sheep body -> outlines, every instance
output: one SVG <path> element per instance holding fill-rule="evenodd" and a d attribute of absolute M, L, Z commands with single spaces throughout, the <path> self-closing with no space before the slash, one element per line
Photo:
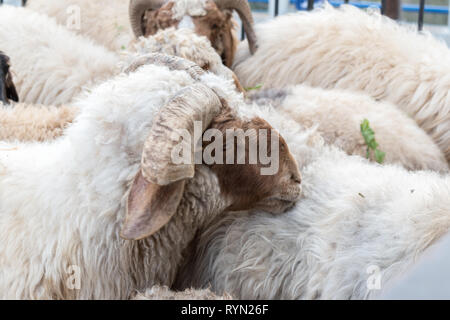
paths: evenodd
<path fill-rule="evenodd" d="M 350 155 L 359 155 L 366 158 L 367 146 L 360 130 L 360 124 L 364 119 L 368 119 L 371 127 L 375 132 L 375 137 L 379 145 L 379 149 L 386 153 L 384 163 L 397 163 L 410 170 L 432 170 L 444 172 L 448 170 L 447 162 L 442 152 L 430 137 L 411 119 L 392 104 L 385 102 L 378 102 L 363 94 L 340 90 L 327 90 L 301 85 L 297 85 L 280 90 L 274 89 L 263 90 L 249 97 L 259 105 L 270 104 L 275 106 L 277 110 L 293 119 L 306 129 L 315 127 L 327 143 L 335 145 Z"/>
<path fill-rule="evenodd" d="M 226 178 L 229 184 L 233 174 L 241 179 L 246 174 L 249 189 L 253 183 L 272 189 L 260 194 L 254 193 L 255 201 L 246 199 L 247 190 L 239 194 L 224 186 L 220 169 L 197 164 L 193 177 L 156 188 L 183 187 L 178 194 L 181 198 L 172 219 L 149 236 L 133 235 L 134 229 L 128 229 L 125 236 L 144 240 L 126 241 L 119 237 L 119 230 L 126 213 L 125 225 L 129 225 L 129 213 L 137 211 L 133 206 L 145 200 L 140 197 L 130 199 L 134 192 L 156 187 L 153 183 L 135 179 L 143 176 L 143 168 L 148 162 L 148 148 L 158 146 L 158 154 L 149 154 L 157 160 L 171 157 L 170 148 L 164 152 L 160 149 L 177 143 L 166 119 L 181 109 L 180 123 L 191 124 L 197 108 L 206 122 L 209 115 L 204 115 L 207 105 L 203 109 L 196 100 L 191 107 L 182 100 L 186 92 L 196 99 L 206 98 L 196 87 L 207 88 L 215 100 L 215 107 L 225 104 L 237 113 L 244 102 L 241 95 L 237 94 L 231 82 L 212 74 L 191 74 L 203 70 L 193 64 L 165 56 L 160 58 L 163 65 L 131 66 L 129 71 L 103 83 L 75 103 L 80 112 L 62 137 L 49 143 L 0 143 L 0 298 L 31 299 L 126 299 L 133 293 L 157 285 L 171 285 L 185 252 L 198 230 L 224 212 L 227 207 L 262 205 L 268 200 L 274 210 L 286 208 L 297 198 L 300 191 L 297 181 L 290 179 L 293 175 L 299 175 L 296 163 L 285 147 L 281 156 L 290 158 L 275 176 L 267 178 L 263 175 L 244 173 L 251 167 L 234 166 L 235 172 L 228 170 Z M 220 123 L 220 116 L 239 124 L 242 120 L 228 113 L 219 113 L 216 120 Z M 151 216 L 159 210 L 158 203 L 162 197 L 151 198 Z M 168 105 L 172 108 L 161 114 L 160 109 Z M 167 198 L 167 193 L 154 193 Z M 256 123 L 268 123 L 255 118 Z M 153 168 L 161 163 L 151 162 Z M 246 189 L 242 182 L 238 187 Z"/>
<path fill-rule="evenodd" d="M 412 173 L 396 166 L 371 164 L 360 157 L 346 155 L 337 148 L 323 145 L 323 141 L 309 131 L 287 135 L 289 129 L 271 119 L 271 123 L 280 130 L 301 164 L 304 190 L 302 198 L 288 213 L 276 217 L 263 213 L 234 219 L 230 216 L 217 222 L 197 237 L 197 253 L 191 256 L 184 267 L 176 286 L 180 289 L 192 286 L 198 288 L 209 287 L 217 294 L 228 292 L 237 299 L 360 299 L 376 297 L 391 285 L 393 281 L 413 264 L 423 251 L 448 232 L 450 225 L 450 176 L 442 176 L 437 173 L 425 171 Z M 374 271 L 380 276 L 382 286 L 371 286 Z"/>
<path fill-rule="evenodd" d="M 386 100 L 396 105 L 414 119 L 433 139 L 439 146 L 449 162 L 450 155 L 450 52 L 445 43 L 437 41 L 428 33 L 419 34 L 376 13 L 367 13 L 351 6 L 343 6 L 338 10 L 326 4 L 325 8 L 306 13 L 300 13 L 281 16 L 266 23 L 256 25 L 259 48 L 252 57 L 244 43 L 239 46 L 233 69 L 244 87 L 250 87 L 260 83 L 265 87 L 278 88 L 301 83 L 329 89 L 336 88 L 363 91 L 378 100 Z"/>
<path fill-rule="evenodd" d="M 118 232 L 123 216 L 128 185 L 140 166 L 140 155 L 153 115 L 177 92 L 184 87 L 193 83 L 193 79 L 184 71 L 170 71 L 167 67 L 145 66 L 129 76 L 120 76 L 104 83 L 76 104 L 82 111 L 63 137 L 51 143 L 39 144 L 1 143 L 0 148 L 0 247 L 0 290 L 2 298 L 30 298 L 53 299 L 79 298 L 116 299 L 127 298 L 132 290 L 143 290 L 155 284 L 170 285 L 175 275 L 176 269 L 170 270 L 181 258 L 181 252 L 174 247 L 187 243 L 208 211 L 219 211 L 223 204 L 217 196 L 220 190 L 216 176 L 203 166 L 198 166 L 195 177 L 186 185 L 185 194 L 195 198 L 181 203 L 173 222 L 152 237 L 139 241 L 124 241 L 119 238 Z M 237 96 L 231 86 L 208 74 L 208 82 L 215 82 L 221 93 Z M 80 276 L 80 290 L 73 289 L 69 284 L 71 274 L 78 270 L 75 274 Z M 208 199 L 208 205 L 198 203 L 201 199 Z"/>

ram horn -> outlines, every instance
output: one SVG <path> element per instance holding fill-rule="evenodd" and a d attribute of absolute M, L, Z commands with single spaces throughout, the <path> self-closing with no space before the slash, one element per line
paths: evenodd
<path fill-rule="evenodd" d="M 253 28 L 254 23 L 253 18 L 249 4 L 247 0 L 214 0 L 217 6 L 222 9 L 229 9 L 236 10 L 242 22 L 244 29 L 245 33 L 247 37 L 251 54 L 255 53 L 257 49 L 257 40 L 256 35 Z"/>
<path fill-rule="evenodd" d="M 171 70 L 182 70 L 187 72 L 194 80 L 198 81 L 203 74 L 206 72 L 196 64 L 188 60 L 174 56 L 167 55 L 159 53 L 153 53 L 137 58 L 125 71 L 125 73 L 135 72 L 141 66 L 150 64 L 162 66 L 167 66 Z"/>
<path fill-rule="evenodd" d="M 184 179 L 194 177 L 194 145 L 197 145 L 198 141 L 191 141 L 194 136 L 194 126 L 196 121 L 201 122 L 202 128 L 202 132 L 209 126 L 211 122 L 222 110 L 222 104 L 219 98 L 215 92 L 203 84 L 195 84 L 180 91 L 157 115 L 154 121 L 149 135 L 144 145 L 141 167 L 142 173 L 145 179 L 152 183 L 163 186 Z M 173 152 L 177 146 L 183 145 L 182 151 L 188 150 L 188 154 L 182 154 L 182 158 L 188 160 L 177 164 L 173 156 Z M 189 139 L 185 140 L 186 134 L 188 135 Z"/>
<path fill-rule="evenodd" d="M 129 16 L 130 22 L 134 35 L 138 38 L 144 35 L 143 27 L 142 23 L 142 19 L 144 15 L 147 10 L 155 10 L 160 8 L 164 4 L 164 0 L 130 0 L 129 9 Z"/>

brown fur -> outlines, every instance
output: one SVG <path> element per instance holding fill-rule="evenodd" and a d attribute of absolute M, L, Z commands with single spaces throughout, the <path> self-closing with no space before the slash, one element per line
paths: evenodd
<path fill-rule="evenodd" d="M 255 118 L 245 121 L 237 117 L 231 109 L 223 102 L 226 107 L 222 113 L 212 121 L 210 127 L 221 131 L 224 137 L 223 164 L 213 164 L 209 166 L 218 176 L 222 192 L 227 196 L 237 200 L 227 209 L 232 211 L 243 210 L 247 210 L 253 207 L 258 203 L 257 208 L 265 209 L 271 211 L 275 201 L 279 202 L 279 211 L 285 211 L 283 200 L 286 200 L 286 205 L 292 205 L 291 199 L 298 195 L 299 191 L 295 186 L 301 182 L 301 177 L 298 168 L 297 163 L 291 154 L 285 141 L 266 121 L 260 118 Z M 245 164 L 237 164 L 237 138 L 232 141 L 226 141 L 226 129 L 241 129 L 245 131 L 253 128 L 258 135 L 260 129 L 264 129 L 268 131 L 267 139 L 268 155 L 271 155 L 271 136 L 274 132 L 279 140 L 279 171 L 274 175 L 264 176 L 260 174 L 260 169 L 265 166 L 258 161 L 257 164 L 249 164 L 249 144 L 245 142 Z M 226 148 L 231 142 L 234 146 L 234 165 L 226 165 Z M 245 139 L 256 139 L 258 137 L 251 137 Z M 276 200 L 271 199 L 275 196 Z"/>
<path fill-rule="evenodd" d="M 194 17 L 193 20 L 196 27 L 196 33 L 207 37 L 210 41 L 212 46 L 221 57 L 223 62 L 227 67 L 231 67 L 237 47 L 237 40 L 233 31 L 235 25 L 232 19 L 232 12 L 229 10 L 220 10 L 213 1 L 206 1 L 206 7 L 207 15 L 199 17 Z"/>
<path fill-rule="evenodd" d="M 174 4 L 173 2 L 169 2 L 157 10 L 148 10 L 144 16 L 143 20 L 145 27 L 144 36 L 148 37 L 157 33 L 158 30 L 168 28 L 172 26 L 177 26 L 179 22 L 172 18 L 172 9 Z"/>
<path fill-rule="evenodd" d="M 229 10 L 220 10 L 213 1 L 207 1 L 205 8 L 207 12 L 206 16 L 192 17 L 195 25 L 195 30 L 197 34 L 207 37 L 211 43 L 212 46 L 221 57 L 223 62 L 227 67 L 231 67 L 237 47 L 238 41 L 234 31 L 236 25 L 232 18 L 232 12 Z M 147 11 L 143 18 L 145 29 L 144 33 L 145 37 L 153 35 L 159 30 L 174 26 L 177 27 L 180 22 L 172 18 L 172 8 L 174 4 L 171 0 L 158 10 L 151 11 Z"/>

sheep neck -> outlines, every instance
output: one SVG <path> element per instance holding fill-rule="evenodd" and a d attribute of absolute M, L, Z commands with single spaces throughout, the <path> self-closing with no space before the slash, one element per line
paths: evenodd
<path fill-rule="evenodd" d="M 196 176 L 187 183 L 184 194 L 179 206 L 176 214 L 169 223 L 154 235 L 146 239 L 139 241 L 131 241 L 129 249 L 132 257 L 132 262 L 131 267 L 136 280 L 134 287 L 143 290 L 156 284 L 172 286 L 180 264 L 183 258 L 183 252 L 189 245 L 194 238 L 197 232 L 205 227 L 216 217 L 225 210 L 229 203 L 221 194 L 219 184 L 216 176 L 212 174 L 207 168 L 200 166 L 196 171 Z"/>

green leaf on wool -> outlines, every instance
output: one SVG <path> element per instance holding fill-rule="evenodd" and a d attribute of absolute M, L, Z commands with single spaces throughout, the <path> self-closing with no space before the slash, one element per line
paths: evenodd
<path fill-rule="evenodd" d="M 381 164 L 384 160 L 386 153 L 378 149 L 379 144 L 376 142 L 375 137 L 375 133 L 371 127 L 369 121 L 365 118 L 360 125 L 360 127 L 361 133 L 367 146 L 366 158 L 370 159 L 370 151 L 373 150 L 375 158 L 376 161 Z"/>
<path fill-rule="evenodd" d="M 252 87 L 245 88 L 245 91 L 258 90 L 258 89 L 262 88 L 263 85 L 261 84 L 257 84 L 256 86 Z"/>

